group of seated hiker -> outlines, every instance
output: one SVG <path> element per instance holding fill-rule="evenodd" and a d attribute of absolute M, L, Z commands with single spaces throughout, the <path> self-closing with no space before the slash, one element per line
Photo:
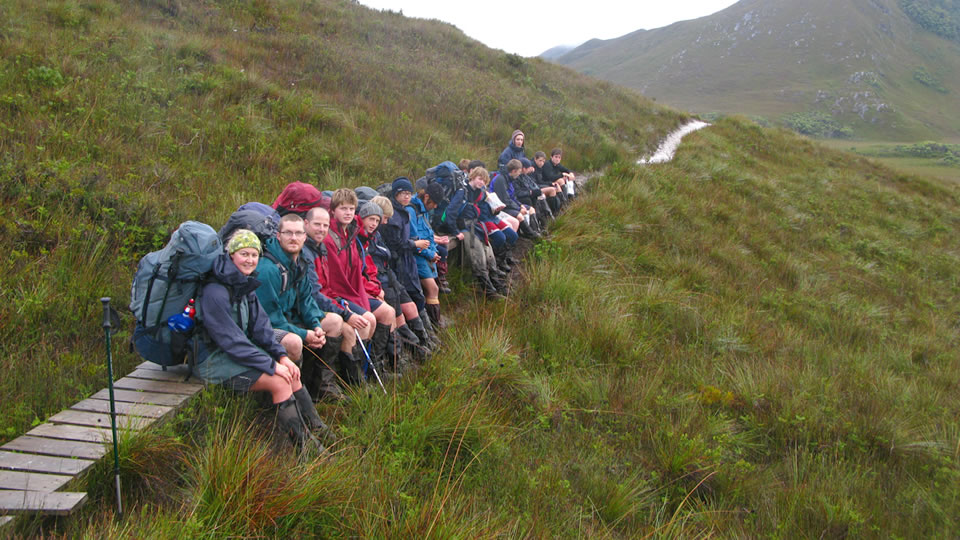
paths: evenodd
<path fill-rule="evenodd" d="M 365 384 L 376 374 L 377 380 L 399 377 L 431 357 L 441 343 L 439 329 L 446 324 L 440 313 L 440 294 L 451 292 L 445 278 L 450 250 L 457 248 L 485 297 L 501 300 L 507 293 L 508 274 L 517 261 L 510 255 L 520 235 L 535 239 L 546 233 L 545 225 L 574 193 L 572 173 L 560 165 L 561 150 L 553 150 L 548 164 L 544 152 L 535 152 L 533 162 L 524 156 L 524 134 L 517 130 L 501 156 L 502 163 L 492 177 L 482 161 L 443 162 L 415 183 L 403 176 L 375 189 L 367 187 L 320 192 L 315 186 L 297 181 L 288 185 L 270 206 L 254 202 L 241 206 L 218 232 L 225 249 L 216 261 L 196 306 L 204 333 L 194 369 L 201 379 L 241 392 L 268 392 L 275 408 L 277 425 L 296 445 L 323 449 L 319 439 L 334 436 L 316 412 L 315 400 L 346 401 L 345 386 Z"/>

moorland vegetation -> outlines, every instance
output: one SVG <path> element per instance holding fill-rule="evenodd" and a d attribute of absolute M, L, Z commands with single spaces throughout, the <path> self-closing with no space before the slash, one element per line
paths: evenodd
<path fill-rule="evenodd" d="M 524 125 L 530 143 L 564 144 L 570 164 L 581 169 L 607 167 L 527 256 L 521 285 L 506 302 L 484 302 L 453 279 L 457 318 L 440 351 L 413 376 L 396 381 L 389 397 L 355 390 L 348 405 L 323 406 L 341 436 L 333 458 L 285 468 L 251 402 L 210 388 L 163 427 L 124 440 L 121 471 L 129 510 L 122 519 L 111 512 L 111 472 L 105 463 L 85 480 L 95 502 L 76 518 L 19 523 L 20 532 L 93 537 L 357 536 L 370 537 L 728 537 L 953 537 L 960 508 L 960 359 L 957 355 L 960 275 L 960 190 L 953 184 L 901 174 L 868 160 L 739 118 L 725 118 L 687 138 L 672 163 L 643 167 L 631 164 L 685 117 L 633 94 L 546 64 L 484 49 L 447 25 L 371 11 L 347 2 L 98 1 L 45 3 L 9 2 L 0 5 L 0 107 L 2 198 L 0 246 L 11 254 L 0 273 L 5 437 L 101 386 L 104 375 L 97 298 L 105 293 L 123 299 L 136 258 L 163 242 L 168 230 L 187 217 L 219 223 L 240 203 L 273 195 L 292 179 L 340 187 L 416 173 L 445 158 L 494 156 L 515 126 Z M 449 85 L 438 84 L 438 71 L 458 73 Z M 137 360 L 121 351 L 118 362 L 128 367 Z"/>

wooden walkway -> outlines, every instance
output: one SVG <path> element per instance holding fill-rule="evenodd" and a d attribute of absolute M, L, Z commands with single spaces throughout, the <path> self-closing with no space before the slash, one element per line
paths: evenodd
<path fill-rule="evenodd" d="M 58 491 L 87 470 L 99 459 L 112 453 L 112 435 L 110 417 L 109 390 L 105 389 L 65 410 L 50 417 L 46 423 L 37 426 L 21 437 L 0 446 L 0 528 L 14 519 L 9 514 L 68 515 L 87 501 L 86 492 Z M 114 383 L 118 430 L 140 430 L 165 417 L 183 404 L 204 387 L 194 376 L 185 382 L 187 366 L 176 366 L 163 371 L 160 366 L 145 361 L 128 375 Z"/>

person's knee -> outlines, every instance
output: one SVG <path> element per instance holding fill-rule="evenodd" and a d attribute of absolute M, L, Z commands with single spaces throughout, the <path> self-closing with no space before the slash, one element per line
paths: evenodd
<path fill-rule="evenodd" d="M 382 303 L 374 312 L 377 322 L 381 324 L 391 324 L 395 320 L 396 312 L 393 307 L 386 303 Z"/>
<path fill-rule="evenodd" d="M 290 332 L 280 341 L 290 359 L 295 362 L 299 362 L 302 356 L 303 343 L 301 338 L 297 334 Z"/>
<path fill-rule="evenodd" d="M 439 289 L 436 283 L 436 279 L 431 278 L 421 280 L 421 284 L 424 290 L 424 293 L 427 298 L 436 298 L 439 293 Z"/>
<path fill-rule="evenodd" d="M 321 327 L 326 335 L 330 337 L 339 337 L 343 332 L 343 320 L 340 315 L 333 313 L 327 313 L 321 322 Z"/>

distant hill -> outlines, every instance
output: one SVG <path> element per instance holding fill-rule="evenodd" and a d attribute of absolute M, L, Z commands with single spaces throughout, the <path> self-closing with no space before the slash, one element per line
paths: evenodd
<path fill-rule="evenodd" d="M 653 30 L 640 30 L 612 40 L 592 40 L 553 61 L 592 75 L 638 89 L 645 94 L 676 107 L 701 112 L 747 113 L 775 120 L 791 120 L 799 130 L 821 135 L 840 135 L 899 140 L 960 137 L 956 121 L 960 113 L 960 2 L 949 0 L 812 0 L 801 2 L 782 0 L 744 0 L 714 15 Z"/>
<path fill-rule="evenodd" d="M 560 57 L 576 48 L 576 46 L 572 45 L 561 45 L 559 46 L 553 47 L 545 51 L 539 55 L 539 58 L 546 60 L 554 60 Z"/>

